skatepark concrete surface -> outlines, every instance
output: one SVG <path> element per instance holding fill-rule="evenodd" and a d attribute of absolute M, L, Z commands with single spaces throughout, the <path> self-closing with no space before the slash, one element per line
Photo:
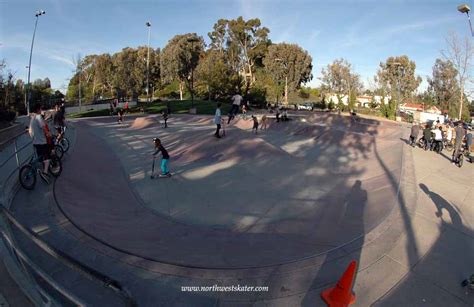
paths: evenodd
<path fill-rule="evenodd" d="M 356 306 L 474 306 L 474 294 L 460 287 L 460 282 L 474 272 L 474 251 L 473 166 L 467 163 L 460 169 L 451 164 L 447 152 L 442 155 L 411 148 L 406 143 L 410 127 L 389 121 L 365 118 L 353 123 L 348 117 L 324 113 L 299 112 L 291 115 L 292 121 L 277 123 L 270 118 L 268 130 L 252 133 L 250 120 L 238 119 L 225 127 L 226 136 L 220 139 L 212 137 L 215 127 L 210 116 L 173 115 L 168 121 L 169 127 L 163 128 L 157 116 L 127 117 L 124 124 L 117 124 L 114 118 L 75 119 L 72 149 L 64 158 L 62 175 L 50 187 L 39 183 L 34 191 L 19 191 L 11 207 L 17 218 L 36 232 L 47 242 L 84 263 L 121 282 L 140 305 L 233 306 L 259 305 L 280 306 L 324 306 L 319 292 L 334 285 L 352 259 L 358 262 L 355 284 Z M 18 242 L 57 277 L 92 305 L 117 304 L 112 295 L 56 264 L 51 263 L 19 235 Z M 154 137 L 159 137 L 171 156 L 169 166 L 174 175 L 170 178 L 151 179 L 153 144 Z M 269 291 L 251 292 L 185 292 L 182 286 L 226 286 L 267 286 Z M 154 174 L 160 173 L 160 159 L 156 158 Z"/>

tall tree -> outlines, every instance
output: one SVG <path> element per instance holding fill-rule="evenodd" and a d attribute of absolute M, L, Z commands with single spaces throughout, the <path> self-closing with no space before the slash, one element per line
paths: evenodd
<path fill-rule="evenodd" d="M 342 97 L 346 95 L 351 106 L 353 108 L 355 104 L 355 98 L 362 89 L 362 84 L 360 80 L 360 76 L 353 71 L 352 66 L 347 60 L 341 58 L 333 61 L 333 63 L 327 65 L 327 67 L 322 69 L 322 77 L 320 78 L 322 82 L 322 89 L 327 92 L 335 93 L 338 99 L 338 103 L 342 105 Z"/>
<path fill-rule="evenodd" d="M 235 72 L 245 79 L 246 91 L 255 81 L 254 73 L 257 66 L 261 66 L 262 60 L 266 52 L 267 46 L 271 43 L 268 37 L 269 29 L 261 26 L 261 22 L 258 18 L 245 21 L 241 16 L 236 19 L 230 20 L 220 19 L 214 26 L 214 31 L 209 33 L 211 41 L 211 48 L 214 48 L 224 53 L 224 45 L 228 62 Z"/>
<path fill-rule="evenodd" d="M 189 33 L 182 35 L 177 35 L 172 38 L 165 47 L 162 52 L 161 59 L 161 70 L 164 82 L 170 83 L 175 80 L 180 81 L 180 97 L 182 100 L 183 88 L 184 83 L 191 91 L 192 73 L 197 66 L 199 62 L 200 55 L 204 48 L 204 39 L 195 33 Z"/>
<path fill-rule="evenodd" d="M 225 56 L 217 49 L 209 49 L 208 51 L 202 54 L 202 57 L 197 67 L 195 76 L 197 80 L 197 85 L 199 93 L 203 96 L 206 95 L 211 99 L 219 99 L 226 98 L 233 90 L 235 88 L 236 82 L 230 68 L 225 64 Z"/>
<path fill-rule="evenodd" d="M 466 37 L 463 39 L 459 38 L 456 33 L 452 32 L 446 39 L 447 47 L 442 53 L 443 57 L 451 62 L 458 73 L 456 77 L 459 89 L 459 96 L 458 118 L 460 119 L 469 117 L 468 111 L 463 113 L 463 105 L 467 103 L 464 97 L 466 81 L 470 80 L 474 54 L 474 47 L 470 38 Z M 467 105 L 464 108 L 465 111 L 467 109 Z"/>
<path fill-rule="evenodd" d="M 285 86 L 285 99 L 287 102 L 288 92 L 293 92 L 300 88 L 301 84 L 308 82 L 312 79 L 312 59 L 309 53 L 297 45 L 293 44 L 279 43 L 281 44 L 275 44 L 268 47 L 268 53 L 264 59 L 263 62 L 265 69 L 279 87 Z"/>
<path fill-rule="evenodd" d="M 458 73 L 451 61 L 444 61 L 441 59 L 437 59 L 432 70 L 432 78 L 428 78 L 429 90 L 433 97 L 435 104 L 439 106 L 443 110 L 448 110 L 450 116 L 455 117 L 458 110 L 457 105 L 459 94 L 459 88 L 457 78 Z"/>
<path fill-rule="evenodd" d="M 422 81 L 421 77 L 415 75 L 416 63 L 408 58 L 409 57 L 404 55 L 402 56 L 388 58 L 385 63 L 380 63 L 380 67 L 377 73 L 376 79 L 378 83 L 387 86 L 393 99 L 393 97 L 397 97 L 397 102 L 399 104 L 412 97 L 414 93 Z"/>

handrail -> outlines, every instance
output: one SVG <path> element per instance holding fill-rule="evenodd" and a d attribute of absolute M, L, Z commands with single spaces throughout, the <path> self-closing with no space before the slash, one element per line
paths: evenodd
<path fill-rule="evenodd" d="M 30 239 L 37 246 L 54 258 L 62 262 L 62 263 L 93 281 L 95 281 L 108 288 L 109 288 L 122 297 L 127 306 L 136 306 L 136 304 L 130 295 L 121 285 L 118 281 L 112 279 L 92 268 L 82 263 L 59 250 L 49 245 L 45 242 L 34 232 L 24 226 L 13 217 L 9 210 L 2 205 L 0 205 L 0 211 L 13 225 Z"/>
<path fill-rule="evenodd" d="M 1 144 L 4 145 L 9 143 L 17 138 L 21 136 L 27 132 L 27 129 L 26 129 L 23 131 L 18 133 L 4 141 L 3 140 Z"/>
<path fill-rule="evenodd" d="M 1 236 L 2 234 L 3 241 L 7 243 L 11 250 L 13 250 L 16 256 L 20 257 L 22 261 L 29 265 L 35 272 L 37 274 L 49 284 L 53 288 L 67 298 L 77 306 L 86 306 L 86 304 L 72 294 L 71 294 L 61 286 L 57 284 L 54 280 L 45 273 L 27 256 L 21 250 L 14 246 L 13 242 L 11 240 L 8 236 L 4 231 L 0 231 Z"/>
<path fill-rule="evenodd" d="M 35 233 L 31 230 L 27 228 L 14 218 L 10 211 L 2 204 L 0 198 L 0 215 L 2 215 L 13 225 L 37 246 L 42 250 L 68 267 L 78 272 L 87 278 L 108 288 L 117 293 L 127 306 L 136 306 L 136 303 L 126 289 L 122 287 L 118 281 L 112 279 L 92 268 L 84 264 L 64 253 L 52 247 L 45 242 Z M 5 145 L 14 140 L 15 144 L 14 153 L 0 164 L 0 169 L 15 156 L 17 157 L 17 168 L 13 169 L 4 181 L 5 184 L 17 171 L 26 160 L 21 163 L 18 158 L 18 153 L 31 145 L 32 140 L 29 141 L 19 149 L 16 146 L 16 139 L 27 132 L 23 131 L 10 139 L 4 143 Z M 49 276 L 45 276 L 44 272 L 39 271 L 37 267 L 31 265 L 29 266 L 45 280 L 55 289 L 67 298 L 75 302 L 76 298 L 71 293 L 65 293 L 65 290 L 55 283 Z M 0 231 L 7 244 L 15 251 L 20 258 L 28 264 L 34 264 L 31 260 L 18 249 L 4 231 Z M 1 191 L 2 196 L 4 191 Z"/>
<path fill-rule="evenodd" d="M 0 164 L 0 168 L 1 168 L 9 162 L 11 158 L 12 158 L 18 154 L 18 152 L 19 152 L 28 146 L 32 144 L 32 140 L 29 140 L 26 144 L 19 149 L 15 149 L 15 152 L 12 154 L 1 163 L 3 164 Z M 25 131 L 16 136 L 15 139 L 21 136 L 27 132 Z M 12 141 L 14 139 L 10 139 L 8 142 Z M 7 143 L 6 141 L 5 143 Z"/>

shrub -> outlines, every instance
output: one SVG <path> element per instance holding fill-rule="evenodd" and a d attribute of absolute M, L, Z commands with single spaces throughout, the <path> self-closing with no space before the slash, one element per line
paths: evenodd
<path fill-rule="evenodd" d="M 10 122 L 14 121 L 16 117 L 16 113 L 13 111 L 6 110 L 4 109 L 0 109 L 0 122 Z"/>

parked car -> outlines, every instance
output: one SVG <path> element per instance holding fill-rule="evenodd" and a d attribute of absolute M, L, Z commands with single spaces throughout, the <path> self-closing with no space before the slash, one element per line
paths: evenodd
<path fill-rule="evenodd" d="M 303 104 L 298 104 L 297 106 L 297 110 L 307 110 L 312 111 L 313 109 L 313 105 L 309 103 L 305 103 Z"/>

